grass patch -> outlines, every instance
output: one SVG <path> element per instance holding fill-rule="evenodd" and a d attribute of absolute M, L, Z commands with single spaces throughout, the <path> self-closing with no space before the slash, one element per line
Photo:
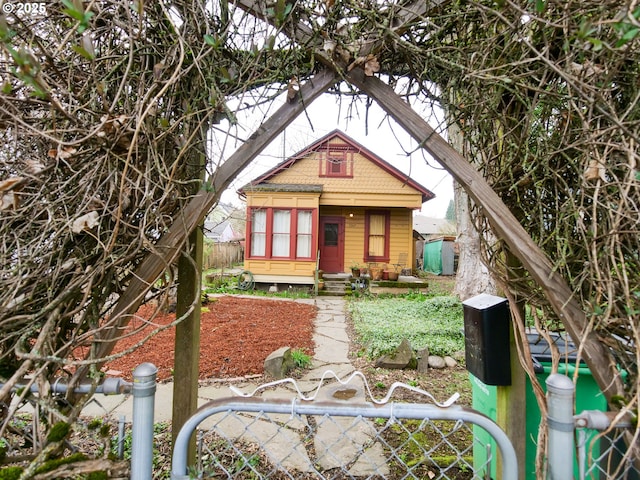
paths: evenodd
<path fill-rule="evenodd" d="M 301 369 L 305 369 L 310 367 L 312 363 L 312 358 L 301 349 L 295 349 L 291 351 L 292 359 L 296 368 Z"/>
<path fill-rule="evenodd" d="M 348 308 L 357 334 L 368 358 L 374 358 L 393 350 L 405 337 L 416 350 L 428 347 L 430 352 L 435 355 L 449 355 L 464 349 L 463 324 L 463 311 L 461 302 L 457 297 L 449 296 L 428 298 L 416 296 L 412 298 L 365 298 L 351 301 Z"/>
<path fill-rule="evenodd" d="M 455 276 L 450 276 L 436 275 L 428 272 L 420 271 L 417 272 L 417 276 L 428 283 L 428 291 L 427 295 L 431 297 L 443 296 L 447 296 L 451 295 L 455 288 L 456 278 Z"/>
<path fill-rule="evenodd" d="M 311 287 L 307 285 L 292 285 L 277 292 L 271 292 L 267 290 L 270 285 L 262 285 L 259 289 L 251 277 L 242 273 L 238 275 L 218 274 L 214 272 L 204 276 L 204 294 L 229 294 L 251 295 L 265 297 L 285 298 L 294 299 L 311 297 Z"/>

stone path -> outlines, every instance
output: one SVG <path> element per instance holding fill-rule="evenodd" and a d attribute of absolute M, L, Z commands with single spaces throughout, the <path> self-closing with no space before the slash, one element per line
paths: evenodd
<path fill-rule="evenodd" d="M 353 417 L 334 417 L 330 420 L 321 419 L 316 427 L 314 446 L 315 458 L 311 460 L 303 446 L 304 425 L 301 420 L 289 415 L 269 415 L 270 421 L 256 422 L 254 415 L 245 415 L 241 417 L 235 416 L 224 425 L 216 424 L 217 431 L 228 438 L 237 438 L 260 443 L 273 462 L 293 471 L 312 472 L 312 466 L 317 465 L 322 471 L 344 465 L 350 465 L 349 472 L 355 476 L 384 475 L 389 471 L 380 444 L 367 445 L 375 435 L 373 424 L 366 420 L 360 420 L 355 427 Z M 345 402 L 364 401 L 364 385 L 357 378 L 346 387 L 336 382 L 328 383 L 318 390 L 319 383 L 330 369 L 338 378 L 344 379 L 353 373 L 354 369 L 349 360 L 349 339 L 346 331 L 345 300 L 340 297 L 320 297 L 313 300 L 318 308 L 314 338 L 316 348 L 311 369 L 295 384 L 306 397 L 316 394 L 315 399 L 319 401 Z M 290 383 L 259 395 L 263 398 L 293 398 L 295 391 Z M 200 395 L 214 400 L 220 391 L 203 388 Z M 246 393 L 253 392 L 250 388 L 239 388 Z M 349 394 L 343 398 L 340 393 L 348 390 Z M 217 418 L 210 418 L 211 423 L 217 422 Z"/>

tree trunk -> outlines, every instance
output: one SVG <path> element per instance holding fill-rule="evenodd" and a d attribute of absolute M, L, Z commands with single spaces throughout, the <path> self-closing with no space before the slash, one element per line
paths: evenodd
<path fill-rule="evenodd" d="M 471 200 L 466 191 L 454 180 L 454 198 L 457 228 L 457 247 L 459 255 L 454 293 L 464 300 L 481 293 L 496 294 L 496 285 L 488 269 L 482 261 L 481 248 L 481 240 L 478 232 L 471 217 Z M 462 132 L 454 122 L 449 121 L 448 135 L 450 143 L 454 149 L 469 159 L 469 155 L 465 155 L 465 140 Z"/>
<path fill-rule="evenodd" d="M 454 293 L 464 300 L 481 293 L 496 294 L 496 286 L 487 267 L 482 263 L 480 236 L 473 223 L 469 208 L 471 200 L 463 188 L 455 181 L 454 188 L 454 193 L 458 236 L 456 240 L 459 256 Z"/>

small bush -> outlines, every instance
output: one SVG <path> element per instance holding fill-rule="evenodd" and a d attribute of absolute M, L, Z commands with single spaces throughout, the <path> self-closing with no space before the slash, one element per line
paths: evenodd
<path fill-rule="evenodd" d="M 291 353 L 294 364 L 296 368 L 304 369 L 308 368 L 311 364 L 311 357 L 303 351 L 299 349 L 294 349 Z"/>

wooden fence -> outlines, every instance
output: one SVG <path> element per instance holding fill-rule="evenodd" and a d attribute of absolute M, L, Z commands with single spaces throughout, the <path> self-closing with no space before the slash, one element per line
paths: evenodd
<path fill-rule="evenodd" d="M 244 247 L 240 241 L 236 241 L 220 243 L 205 241 L 203 259 L 203 266 L 204 270 L 219 268 L 230 268 L 235 265 L 242 264 L 244 257 Z"/>

